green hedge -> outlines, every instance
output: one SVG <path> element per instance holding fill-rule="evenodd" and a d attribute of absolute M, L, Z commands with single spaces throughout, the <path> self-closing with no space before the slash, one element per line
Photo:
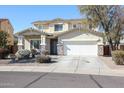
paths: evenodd
<path fill-rule="evenodd" d="M 124 65 L 124 51 L 120 50 L 115 50 L 117 51 L 113 51 L 112 54 L 112 58 L 114 62 L 118 65 Z"/>

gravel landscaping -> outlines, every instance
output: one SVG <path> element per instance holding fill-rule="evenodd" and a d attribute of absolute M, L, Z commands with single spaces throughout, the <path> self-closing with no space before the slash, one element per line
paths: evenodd
<path fill-rule="evenodd" d="M 112 59 L 112 57 L 105 57 L 101 56 L 100 58 L 102 61 L 103 62 L 110 68 L 114 70 L 124 70 L 124 65 L 117 65 Z"/>
<path fill-rule="evenodd" d="M 13 61 L 10 59 L 4 59 L 0 60 L 0 66 L 6 66 L 4 65 L 9 66 L 36 66 L 40 65 L 38 66 L 45 64 L 43 65 L 48 64 L 49 65 L 55 63 L 59 61 L 60 57 L 61 56 L 56 57 L 58 56 L 51 56 L 52 60 L 50 63 L 38 63 L 36 62 L 36 58 L 26 59 L 19 60 L 15 62 L 11 62 Z"/>

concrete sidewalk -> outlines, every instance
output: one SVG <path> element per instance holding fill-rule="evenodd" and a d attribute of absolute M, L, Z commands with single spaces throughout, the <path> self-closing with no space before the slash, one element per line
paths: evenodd
<path fill-rule="evenodd" d="M 83 56 L 63 56 L 55 59 L 58 61 L 54 63 L 49 63 L 45 64 L 45 63 L 40 64 L 36 63 L 28 63 L 30 64 L 26 63 L 27 64 L 23 63 L 19 63 L 3 65 L 0 66 L 0 71 L 13 71 L 30 72 L 48 72 L 61 73 L 65 73 L 82 74 L 86 74 L 103 75 L 120 76 L 124 76 L 124 70 L 118 69 L 113 69 L 109 67 L 109 66 L 105 64 L 103 60 L 100 59 L 102 58 L 97 57 L 89 56 L 91 57 Z"/>

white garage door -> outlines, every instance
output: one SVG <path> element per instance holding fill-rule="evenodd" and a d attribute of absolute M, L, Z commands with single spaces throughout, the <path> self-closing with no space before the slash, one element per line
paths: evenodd
<path fill-rule="evenodd" d="M 64 43 L 64 54 L 67 55 L 90 55 L 97 56 L 97 46 L 96 42 L 81 42 L 77 41 L 76 42 L 74 41 L 70 41 L 72 42 L 68 41 L 67 41 L 65 42 Z"/>

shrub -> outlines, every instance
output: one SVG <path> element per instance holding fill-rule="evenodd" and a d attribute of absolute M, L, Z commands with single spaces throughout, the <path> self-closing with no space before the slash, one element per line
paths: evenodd
<path fill-rule="evenodd" d="M 31 49 L 31 52 L 33 59 L 37 53 L 37 50 L 35 49 Z"/>
<path fill-rule="evenodd" d="M 39 63 L 47 63 L 51 62 L 51 58 L 49 56 L 43 55 L 39 55 L 38 57 L 37 55 L 36 61 Z"/>
<path fill-rule="evenodd" d="M 37 55 L 37 50 L 35 49 L 31 49 L 31 53 L 35 55 L 36 53 Z"/>
<path fill-rule="evenodd" d="M 0 47 L 0 60 L 2 57 L 2 59 L 6 58 L 9 54 L 9 50 L 5 48 L 6 49 L 2 48 L 2 50 Z"/>
<path fill-rule="evenodd" d="M 43 50 L 42 53 L 44 55 L 49 55 L 49 51 L 47 50 Z"/>
<path fill-rule="evenodd" d="M 17 51 L 15 55 L 16 55 L 16 58 L 20 59 L 25 58 L 29 58 L 30 56 L 30 51 L 25 49 L 23 49 L 18 51 Z"/>
<path fill-rule="evenodd" d="M 119 65 L 123 65 L 124 63 L 124 51 L 120 50 L 115 50 L 117 51 L 113 51 L 112 54 L 112 58 L 115 63 Z"/>
<path fill-rule="evenodd" d="M 15 59 L 16 58 L 15 54 L 10 54 L 10 58 Z"/>
<path fill-rule="evenodd" d="M 7 46 L 7 33 L 4 31 L 0 30 L 0 48 L 6 48 Z"/>
<path fill-rule="evenodd" d="M 9 55 L 10 51 L 8 49 L 4 49 L 4 51 L 3 56 L 6 57 Z"/>
<path fill-rule="evenodd" d="M 4 31 L 0 30 L 0 59 L 3 58 L 5 58 L 7 51 L 6 52 L 7 46 L 7 33 Z"/>

